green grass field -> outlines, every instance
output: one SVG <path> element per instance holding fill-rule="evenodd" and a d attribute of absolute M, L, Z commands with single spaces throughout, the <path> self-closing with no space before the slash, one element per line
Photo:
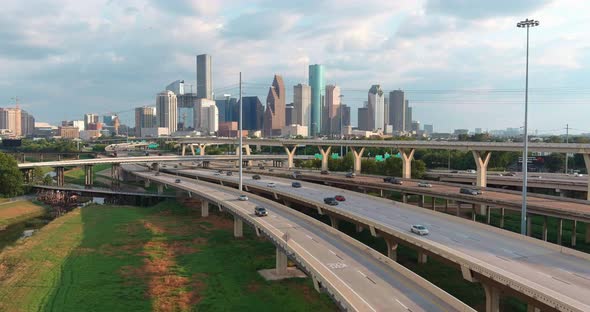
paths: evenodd
<path fill-rule="evenodd" d="M 67 171 L 64 174 L 64 181 L 67 183 L 78 184 L 83 185 L 85 182 L 85 173 L 83 168 L 78 167 Z M 109 164 L 98 164 L 93 166 L 94 177 L 95 175 L 96 177 L 96 173 L 103 170 L 109 169 L 112 166 Z"/>
<path fill-rule="evenodd" d="M 46 211 L 45 207 L 42 206 L 29 201 L 17 201 L 13 202 L 2 202 L 0 205 L 0 228 L 8 226 L 33 218 L 38 217 L 43 215 Z"/>
<path fill-rule="evenodd" d="M 199 213 L 172 202 L 166 202 L 150 208 L 111 206 L 91 206 L 75 210 L 63 217 L 56 219 L 31 238 L 6 249 L 0 253 L 0 311 L 304 311 L 336 311 L 329 297 L 316 293 L 309 279 L 267 282 L 258 275 L 257 270 L 274 267 L 274 246 L 269 242 L 258 238 L 245 227 L 245 239 L 234 239 L 232 220 L 226 216 L 212 215 L 207 218 L 198 218 Z"/>

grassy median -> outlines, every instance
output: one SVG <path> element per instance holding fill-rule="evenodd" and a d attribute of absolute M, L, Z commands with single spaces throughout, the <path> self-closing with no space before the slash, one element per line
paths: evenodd
<path fill-rule="evenodd" d="M 328 297 L 314 291 L 310 279 L 267 282 L 257 274 L 257 270 L 274 267 L 274 248 L 272 244 L 256 237 L 250 230 L 245 228 L 245 239 L 233 239 L 232 219 L 222 215 L 213 215 L 207 218 L 197 218 L 198 212 L 173 202 L 165 202 L 153 207 L 145 208 L 118 206 L 91 206 L 75 210 L 49 224 L 31 238 L 5 249 L 0 255 L 0 311 L 7 311 L 189 311 L 335 311 L 335 307 Z"/>

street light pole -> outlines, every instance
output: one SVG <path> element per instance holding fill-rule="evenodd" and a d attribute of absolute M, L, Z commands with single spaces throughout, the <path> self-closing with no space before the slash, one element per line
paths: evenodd
<path fill-rule="evenodd" d="M 342 98 L 345 96 L 343 95 L 339 95 L 340 99 L 340 140 L 343 140 L 343 107 Z M 343 147 L 344 146 L 340 145 L 340 156 L 342 159 L 343 155 Z"/>
<path fill-rule="evenodd" d="M 526 42 L 526 58 L 525 93 L 525 107 L 524 130 L 523 138 L 524 144 L 522 163 L 523 182 L 522 191 L 521 227 L 521 235 L 527 235 L 527 179 L 528 167 L 527 169 L 528 161 L 528 75 L 529 53 L 529 28 L 534 27 L 539 25 L 539 21 L 527 19 L 516 24 L 518 28 L 526 28 L 527 33 Z"/>
<path fill-rule="evenodd" d="M 242 136 L 243 138 L 242 131 L 243 127 L 242 122 L 242 105 L 243 107 L 242 98 L 242 76 L 240 71 L 239 76 L 239 130 L 239 189 L 240 193 L 242 191 L 243 173 L 243 162 L 242 158 L 243 150 L 243 143 Z"/>

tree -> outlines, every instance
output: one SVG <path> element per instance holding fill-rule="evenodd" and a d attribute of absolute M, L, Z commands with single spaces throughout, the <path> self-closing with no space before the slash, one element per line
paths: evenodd
<path fill-rule="evenodd" d="M 42 183 L 44 185 L 51 185 L 53 184 L 53 180 L 51 176 L 47 175 L 46 174 L 43 178 Z"/>
<path fill-rule="evenodd" d="M 16 160 L 12 157 L 3 153 L 0 153 L 0 195 L 7 197 L 11 197 L 16 196 L 22 193 L 23 189 L 23 178 L 22 174 L 18 168 Z"/>
<path fill-rule="evenodd" d="M 558 172 L 562 171 L 565 166 L 565 158 L 564 154 L 556 153 L 552 153 L 545 158 L 545 166 L 549 172 Z"/>

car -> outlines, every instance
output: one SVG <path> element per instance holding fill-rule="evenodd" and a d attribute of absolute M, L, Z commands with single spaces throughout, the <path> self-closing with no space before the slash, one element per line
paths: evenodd
<path fill-rule="evenodd" d="M 333 197 L 326 197 L 328 198 L 324 198 L 324 203 L 329 205 L 334 206 L 338 205 L 338 201 Z"/>
<path fill-rule="evenodd" d="M 390 183 L 398 185 L 403 185 L 403 181 L 401 179 L 397 178 L 393 178 L 390 182 Z"/>
<path fill-rule="evenodd" d="M 346 175 L 346 178 L 353 178 L 357 175 L 356 174 L 352 172 L 348 172 Z"/>
<path fill-rule="evenodd" d="M 260 170 L 264 170 L 266 168 L 264 166 L 260 166 L 258 167 Z"/>
<path fill-rule="evenodd" d="M 383 182 L 387 183 L 391 183 L 392 180 L 396 178 L 392 177 L 384 177 L 383 180 Z"/>
<path fill-rule="evenodd" d="M 267 216 L 268 214 L 267 210 L 263 207 L 257 206 L 255 208 L 255 215 L 260 217 Z"/>
<path fill-rule="evenodd" d="M 178 165 L 175 165 L 172 167 L 177 168 L 178 168 Z"/>
<path fill-rule="evenodd" d="M 292 187 L 297 188 L 301 188 L 302 186 L 300 182 L 292 182 Z"/>
<path fill-rule="evenodd" d="M 217 170 L 217 174 L 218 173 L 222 174 L 223 172 L 223 170 Z"/>
<path fill-rule="evenodd" d="M 251 177 L 255 180 L 260 180 L 261 179 L 260 175 L 254 175 Z"/>
<path fill-rule="evenodd" d="M 219 172 L 215 172 L 214 175 L 216 176 L 220 176 L 220 173 Z"/>
<path fill-rule="evenodd" d="M 451 171 L 449 172 L 451 173 L 459 173 L 458 170 L 453 170 Z"/>
<path fill-rule="evenodd" d="M 333 198 L 336 200 L 341 202 L 345 201 L 345 197 L 342 195 L 337 195 Z"/>
<path fill-rule="evenodd" d="M 155 176 L 159 176 L 160 174 L 160 173 L 158 170 L 155 174 Z"/>
<path fill-rule="evenodd" d="M 231 176 L 234 174 L 230 171 L 229 170 L 226 174 L 226 176 Z"/>
<path fill-rule="evenodd" d="M 241 195 L 239 195 L 238 200 L 243 201 L 247 201 L 250 199 L 246 196 L 248 195 L 243 194 Z"/>
<path fill-rule="evenodd" d="M 476 170 L 470 169 L 465 171 L 468 173 L 473 173 L 471 174 L 476 173 Z"/>
<path fill-rule="evenodd" d="M 302 174 L 301 173 L 301 171 L 294 171 L 293 174 L 298 175 Z"/>
<path fill-rule="evenodd" d="M 477 190 L 465 187 L 461 187 L 463 188 L 460 188 L 460 193 L 464 194 L 473 195 L 478 195 L 478 194 Z"/>
<path fill-rule="evenodd" d="M 422 187 L 431 188 L 432 186 L 431 184 L 423 181 L 418 183 L 418 187 Z"/>
<path fill-rule="evenodd" d="M 272 188 L 276 187 L 276 183 L 272 182 L 268 182 L 266 186 Z"/>
<path fill-rule="evenodd" d="M 498 173 L 497 176 L 502 177 L 505 175 L 502 173 Z"/>
<path fill-rule="evenodd" d="M 410 230 L 412 231 L 410 232 L 420 235 L 428 235 L 429 233 L 429 231 L 425 226 L 417 224 L 416 225 L 412 225 Z"/>
<path fill-rule="evenodd" d="M 513 172 L 507 172 L 509 173 L 505 173 L 504 176 L 515 176 L 517 175 Z"/>
<path fill-rule="evenodd" d="M 326 170 L 322 170 L 320 173 L 323 175 L 328 175 L 329 173 L 330 172 Z"/>
<path fill-rule="evenodd" d="M 176 183 L 181 183 L 181 180 L 180 179 L 176 179 L 175 182 Z"/>
<path fill-rule="evenodd" d="M 274 172 L 274 169 L 270 168 L 267 170 L 270 172 Z"/>

